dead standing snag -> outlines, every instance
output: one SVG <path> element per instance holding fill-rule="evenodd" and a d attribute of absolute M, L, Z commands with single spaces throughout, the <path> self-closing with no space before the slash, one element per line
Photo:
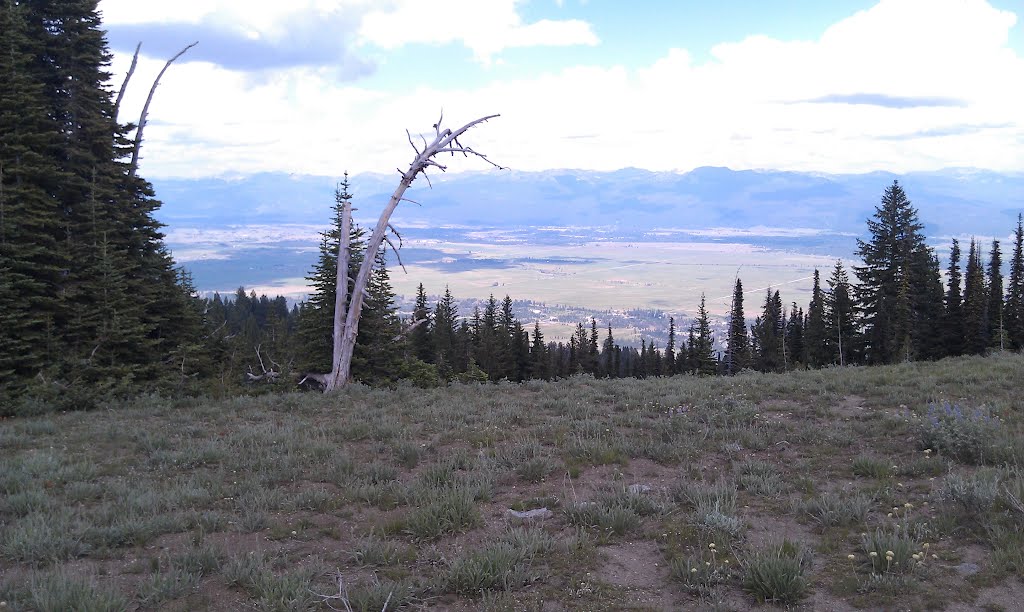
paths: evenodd
<path fill-rule="evenodd" d="M 348 201 L 343 205 L 341 234 L 339 242 L 333 334 L 332 371 L 326 375 L 309 374 L 307 378 L 322 381 L 327 392 L 346 386 L 349 380 L 360 315 L 367 287 L 375 262 L 374 255 L 385 241 L 397 254 L 397 250 L 386 234 L 390 231 L 400 238 L 389 222 L 393 212 L 404 199 L 405 192 L 421 173 L 429 181 L 426 173 L 429 168 L 436 168 L 443 172 L 448 168 L 435 159 L 438 155 L 446 153 L 477 157 L 498 168 L 502 168 L 485 155 L 461 143 L 459 139 L 471 128 L 499 116 L 495 114 L 476 119 L 455 130 L 442 128 L 443 115 L 433 127 L 436 136 L 429 142 L 421 135 L 422 149 L 418 147 L 407 130 L 407 136 L 416 156 L 406 171 L 398 170 L 401 176 L 398 186 L 380 216 L 376 226 L 367 243 L 366 253 L 349 295 L 347 271 L 350 258 L 351 205 Z"/>

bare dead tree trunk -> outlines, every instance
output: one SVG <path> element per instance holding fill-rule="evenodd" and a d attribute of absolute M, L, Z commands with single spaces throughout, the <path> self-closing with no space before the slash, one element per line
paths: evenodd
<path fill-rule="evenodd" d="M 142 43 L 140 41 L 136 47 L 130 67 L 119 91 L 115 103 L 113 113 L 113 117 L 116 123 L 118 118 L 120 105 L 130 80 L 133 75 L 138 63 L 138 59 Z"/>
<path fill-rule="evenodd" d="M 347 383 L 348 372 L 345 373 L 345 378 L 339 381 L 341 370 L 339 366 L 339 357 L 343 352 L 343 342 L 348 306 L 348 287 L 349 281 L 348 270 L 351 257 L 350 250 L 351 231 L 352 221 L 351 200 L 346 198 L 342 205 L 342 222 L 340 232 L 337 259 L 336 282 L 336 294 L 333 324 L 333 337 L 332 370 L 325 385 L 327 390 L 332 390 Z"/>
<path fill-rule="evenodd" d="M 135 178 L 138 166 L 138 162 L 143 138 L 143 132 L 146 125 L 149 107 L 151 103 L 160 80 L 163 76 L 170 65 L 190 49 L 198 44 L 198 40 L 184 48 L 168 60 L 157 76 L 152 85 L 141 114 L 136 133 L 131 161 L 129 171 L 129 179 Z"/>
<path fill-rule="evenodd" d="M 476 119 L 453 131 L 440 127 L 444 116 L 434 125 L 435 137 L 429 144 L 421 135 L 422 151 L 416 145 L 407 130 L 408 141 L 417 155 L 406 171 L 398 170 L 401 176 L 398 186 L 380 216 L 377 224 L 366 245 L 366 255 L 363 259 L 344 313 L 344 323 L 341 322 L 341 309 L 336 307 L 334 325 L 334 349 L 331 373 L 326 376 L 325 391 L 332 391 L 343 387 L 348 383 L 351 372 L 351 363 L 357 336 L 360 315 L 369 280 L 375 263 L 375 255 L 387 237 L 387 231 L 394 231 L 390 224 L 392 214 L 404 197 L 405 192 L 421 173 L 426 179 L 426 171 L 430 166 L 446 172 L 447 167 L 435 160 L 437 154 L 446 153 L 477 157 L 501 169 L 485 155 L 461 144 L 458 140 L 466 131 L 499 115 L 495 114 Z M 344 268 L 339 244 L 339 257 L 336 296 L 336 306 L 341 303 L 340 299 L 347 291 L 347 263 L 349 256 L 346 248 Z M 350 222 L 350 209 L 343 218 L 343 222 Z M 347 241 L 347 233 L 343 228 L 341 240 Z M 394 245 L 388 240 L 389 245 L 394 249 Z"/>

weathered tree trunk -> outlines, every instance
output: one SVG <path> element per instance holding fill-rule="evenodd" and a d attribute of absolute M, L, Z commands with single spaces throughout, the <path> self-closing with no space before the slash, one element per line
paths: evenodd
<path fill-rule="evenodd" d="M 137 128 L 129 170 L 129 179 L 134 178 L 137 172 L 138 164 L 143 138 L 143 132 L 147 122 L 148 110 L 160 81 L 164 74 L 171 64 L 190 49 L 198 44 L 198 41 L 187 46 L 180 51 L 166 62 L 164 66 L 158 74 L 152 85 L 146 101 L 142 110 Z"/>
<path fill-rule="evenodd" d="M 347 274 L 348 262 L 350 258 L 347 227 L 351 227 L 351 210 L 346 206 L 339 246 L 338 268 L 334 325 L 332 372 L 326 376 L 325 391 L 332 391 L 343 387 L 349 382 L 352 358 L 357 337 L 359 320 L 364 299 L 375 261 L 375 255 L 387 237 L 392 214 L 404 197 L 405 192 L 418 176 L 430 167 L 439 168 L 443 173 L 447 168 L 434 159 L 439 153 L 461 154 L 467 157 L 476 156 L 501 169 L 483 154 L 461 144 L 458 140 L 467 130 L 500 115 L 490 115 L 475 120 L 454 131 L 441 128 L 441 120 L 433 126 L 436 136 L 429 144 L 424 138 L 422 151 L 417 147 L 408 133 L 409 142 L 417 155 L 406 171 L 399 170 L 401 178 L 397 187 L 380 216 L 377 224 L 366 245 L 366 253 L 354 282 L 351 295 L 347 297 L 348 281 Z"/>
<path fill-rule="evenodd" d="M 348 287 L 349 281 L 348 270 L 351 257 L 350 250 L 352 216 L 350 199 L 344 199 L 342 207 L 342 223 L 340 231 L 337 259 L 336 286 L 336 294 L 333 324 L 333 338 L 332 369 L 325 386 L 328 392 L 343 386 L 347 382 L 349 374 L 349 367 L 342 371 L 341 363 L 343 359 L 344 347 L 343 339 L 346 326 L 346 316 L 348 309 Z"/>
<path fill-rule="evenodd" d="M 136 69 L 142 42 L 139 42 L 136 47 L 130 67 L 119 91 L 114 105 L 113 116 L 114 120 L 117 121 L 119 113 L 119 109 L 128 85 Z"/>

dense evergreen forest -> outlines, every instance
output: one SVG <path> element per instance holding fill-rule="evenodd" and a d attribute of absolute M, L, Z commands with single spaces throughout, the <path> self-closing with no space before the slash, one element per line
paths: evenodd
<path fill-rule="evenodd" d="M 343 202 L 352 198 L 347 177 L 337 188 L 334 222 L 322 236 L 319 259 L 310 273 L 311 293 L 308 301 L 290 309 L 285 300 L 238 291 L 234 296 L 198 297 L 188 274 L 174 263 L 153 214 L 160 204 L 148 182 L 128 171 L 134 125 L 119 123 L 107 72 L 110 58 L 94 0 L 1 0 L 0 5 L 0 394 L 0 415 L 43 405 L 68 409 L 93 408 L 104 398 L 150 392 L 224 395 L 295 386 L 307 372 L 329 372 L 337 254 Z M 581 373 L 602 377 L 735 374 L 744 370 L 775 371 L 853 364 L 873 365 L 1024 348 L 1024 232 L 1019 218 L 1006 280 L 1000 243 L 969 243 L 966 260 L 956 239 L 944 271 L 926 239 L 916 211 L 899 183 L 885 189 L 856 253 L 861 262 L 849 273 L 839 261 L 823 282 L 817 270 L 810 304 L 785 303 L 779 291 L 769 290 L 750 326 L 741 279 L 737 279 L 726 338 L 715 339 L 703 300 L 692 322 L 670 320 L 666 347 L 643 340 L 640 347 L 623 346 L 596 320 L 580 322 L 569 342 L 546 342 L 539 324 L 517 320 L 511 297 L 492 298 L 472 312 L 459 312 L 449 290 L 432 305 L 422 284 L 411 317 L 399 317 L 383 253 L 366 254 L 356 228 L 350 278 L 366 255 L 378 258 L 360 325 L 352 377 L 369 385 L 389 385 L 404 380 L 423 387 L 459 381 L 550 379 Z"/>

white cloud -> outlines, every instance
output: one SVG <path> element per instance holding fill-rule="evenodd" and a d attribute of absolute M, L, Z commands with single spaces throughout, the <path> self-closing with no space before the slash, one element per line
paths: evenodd
<path fill-rule="evenodd" d="M 494 55 L 508 47 L 597 45 L 598 38 L 588 23 L 577 20 L 542 20 L 524 23 L 517 6 L 522 0 L 323 0 L 290 0 L 286 2 L 263 0 L 179 0 L 175 2 L 140 2 L 136 0 L 103 0 L 100 6 L 106 25 L 175 24 L 202 24 L 239 32 L 250 38 L 282 39 L 287 37 L 286 30 L 302 17 L 313 15 L 324 19 L 352 14 L 361 21 L 359 36 L 362 43 L 389 50 L 413 43 L 440 44 L 461 43 L 471 50 L 479 61 L 490 62 Z M 326 37 L 338 33 L 322 32 Z"/>
<path fill-rule="evenodd" d="M 244 74 L 200 62 L 175 65 L 164 79 L 152 109 L 143 170 L 148 175 L 198 175 L 275 170 L 336 175 L 344 170 L 389 172 L 411 159 L 403 130 L 429 127 L 442 107 L 453 122 L 501 111 L 503 117 L 478 129 L 466 140 L 498 161 L 521 170 L 569 167 L 607 170 L 633 166 L 657 170 L 688 169 L 703 165 L 836 172 L 887 170 L 898 172 L 960 166 L 1019 171 L 1024 165 L 1024 60 L 1005 44 L 1017 18 L 978 0 L 887 0 L 834 25 L 813 41 L 781 41 L 759 36 L 714 47 L 711 61 L 697 63 L 684 49 L 672 49 L 648 67 L 584 66 L 476 87 L 430 87 L 432 71 L 458 71 L 458 66 L 422 66 L 405 91 L 379 91 L 338 82 L 328 71 L 310 68 L 274 72 L 256 83 Z M 489 12 L 514 3 L 486 3 L 490 9 L 468 8 L 471 14 L 444 34 L 425 8 L 434 4 L 413 2 L 408 14 L 379 13 L 363 22 L 362 34 L 382 46 L 392 23 L 397 41 L 441 42 L 454 31 L 482 58 L 515 44 L 538 43 L 552 36 L 540 22 L 524 25 L 514 12 Z M 481 20 L 499 24 L 487 40 L 461 27 Z M 139 108 L 144 87 L 136 88 L 124 108 Z M 145 61 L 138 74 L 155 74 L 163 62 Z M 483 166 L 455 159 L 453 169 L 477 169 Z M 113 72 L 123 74 L 128 59 L 119 56 Z"/>
<path fill-rule="evenodd" d="M 363 42 L 387 49 L 393 49 L 412 43 L 441 44 L 460 42 L 470 49 L 479 61 L 488 62 L 499 52 L 508 48 L 536 46 L 596 45 L 600 41 L 587 22 L 576 20 L 541 20 L 531 23 L 524 23 L 517 9 L 518 0 L 434 0 L 430 2 L 419 0 L 400 0 L 388 8 L 372 12 L 364 18 L 360 32 Z"/>
<path fill-rule="evenodd" d="M 240 28 L 268 33 L 291 16 L 312 14 L 325 15 L 348 11 L 363 12 L 381 3 L 373 0 L 289 0 L 285 2 L 270 0 L 177 0 L 173 2 L 165 2 L 130 0 L 101 0 L 99 7 L 106 25 L 161 23 L 189 23 L 196 24 L 205 22 L 236 25 Z"/>

